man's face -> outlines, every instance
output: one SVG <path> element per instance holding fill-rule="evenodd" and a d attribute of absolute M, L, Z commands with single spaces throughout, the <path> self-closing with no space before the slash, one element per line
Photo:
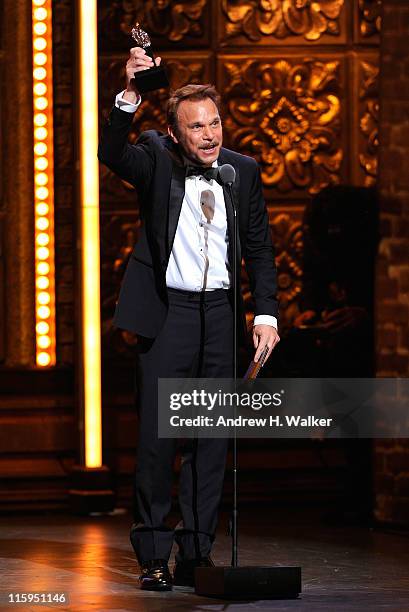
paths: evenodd
<path fill-rule="evenodd" d="M 174 142 L 180 145 L 185 156 L 190 160 L 196 164 L 204 166 L 211 166 L 214 161 L 218 158 L 222 142 L 222 129 L 221 120 L 216 106 L 210 98 L 202 100 L 184 100 L 179 104 L 177 114 L 178 122 L 178 128 L 175 134 L 170 127 L 168 130 L 169 134 Z"/>

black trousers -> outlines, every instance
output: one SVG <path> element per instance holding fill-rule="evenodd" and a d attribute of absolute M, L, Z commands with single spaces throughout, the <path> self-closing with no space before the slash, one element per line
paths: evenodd
<path fill-rule="evenodd" d="M 230 291 L 222 290 L 197 293 L 169 290 L 169 310 L 166 322 L 159 335 L 153 340 L 143 339 L 139 346 L 139 362 L 137 368 L 137 401 L 139 416 L 139 434 L 134 495 L 134 523 L 131 529 L 131 541 L 140 564 L 152 559 L 169 559 L 174 539 L 178 545 L 177 560 L 190 559 L 208 555 L 215 535 L 218 508 L 222 492 L 228 439 L 206 439 L 184 440 L 181 450 L 182 456 L 179 486 L 179 504 L 182 520 L 174 530 L 165 522 L 171 508 L 171 492 L 174 475 L 173 466 L 178 444 L 176 439 L 158 439 L 157 392 L 158 378 L 210 377 L 230 379 L 233 375 L 233 317 Z"/>

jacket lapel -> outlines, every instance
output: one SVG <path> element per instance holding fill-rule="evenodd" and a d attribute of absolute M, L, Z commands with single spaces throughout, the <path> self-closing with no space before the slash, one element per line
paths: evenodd
<path fill-rule="evenodd" d="M 234 221 L 234 210 L 230 195 L 230 191 L 227 186 L 223 186 L 223 190 L 226 209 L 226 213 L 229 239 L 229 261 L 233 263 L 233 243 Z M 237 213 L 237 221 L 239 227 L 239 190 L 240 178 L 238 168 L 235 166 L 236 173 L 236 177 L 232 187 Z M 219 166 L 229 162 L 222 150 L 217 161 Z M 238 261 L 240 266 L 241 258 L 240 238 L 238 234 L 238 242 L 237 246 L 238 252 Z"/>
<path fill-rule="evenodd" d="M 178 156 L 169 151 L 172 161 L 172 173 L 169 200 L 168 213 L 167 233 L 166 240 L 166 255 L 167 259 L 166 264 L 169 259 L 176 231 L 185 192 L 185 167 Z"/>

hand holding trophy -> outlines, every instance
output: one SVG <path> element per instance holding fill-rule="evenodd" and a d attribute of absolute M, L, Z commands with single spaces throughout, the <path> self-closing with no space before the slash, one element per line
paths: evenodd
<path fill-rule="evenodd" d="M 165 70 L 160 64 L 160 58 L 155 59 L 149 35 L 141 28 L 137 22 L 131 33 L 132 36 L 137 46 L 131 49 L 131 55 L 128 61 L 126 69 L 127 75 L 127 87 L 129 88 L 130 81 L 134 79 L 133 84 L 133 89 L 140 93 L 143 93 L 170 86 Z"/>

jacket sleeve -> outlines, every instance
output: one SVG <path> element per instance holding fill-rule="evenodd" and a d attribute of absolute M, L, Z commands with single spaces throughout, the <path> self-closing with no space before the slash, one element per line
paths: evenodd
<path fill-rule="evenodd" d="M 255 304 L 255 315 L 271 315 L 278 318 L 277 281 L 277 272 L 275 262 L 275 254 L 271 238 L 268 217 L 262 190 L 262 184 L 259 166 L 255 164 L 253 180 L 251 185 L 249 201 L 249 217 L 245 247 L 243 255 L 250 283 L 250 288 Z"/>
<path fill-rule="evenodd" d="M 135 145 L 129 144 L 128 137 L 131 127 L 134 114 L 123 111 L 114 106 L 111 111 L 108 119 L 103 128 L 98 150 L 98 159 L 122 179 L 130 183 L 138 189 L 146 190 L 152 179 L 155 163 L 154 149 L 151 145 L 149 138 L 144 132 Z"/>

